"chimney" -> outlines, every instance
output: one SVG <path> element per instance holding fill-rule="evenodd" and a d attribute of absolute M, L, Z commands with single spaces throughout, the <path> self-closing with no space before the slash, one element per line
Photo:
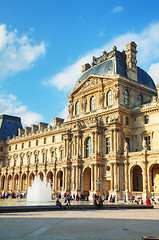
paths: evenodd
<path fill-rule="evenodd" d="M 137 81 L 137 67 L 136 63 L 137 65 L 136 55 L 137 53 L 136 48 L 137 46 L 135 42 L 132 42 L 126 45 L 126 50 L 127 58 L 126 56 L 127 70 L 127 74 L 128 78 L 132 79 Z"/>
<path fill-rule="evenodd" d="M 30 133 L 31 131 L 31 127 L 29 127 L 25 126 L 25 133 L 26 135 Z"/>
<path fill-rule="evenodd" d="M 58 126 L 59 124 L 59 126 L 63 124 L 64 123 L 64 119 L 56 117 L 54 117 L 54 126 Z"/>
<path fill-rule="evenodd" d="M 46 129 L 48 125 L 47 123 L 39 122 L 38 123 L 38 130 L 43 131 L 45 130 L 43 129 Z"/>
<path fill-rule="evenodd" d="M 83 73 L 89 69 L 90 67 L 91 69 L 91 65 L 88 63 L 87 63 L 83 65 L 82 68 L 82 73 Z"/>
<path fill-rule="evenodd" d="M 32 123 L 31 128 L 32 133 L 36 133 L 38 130 L 38 125 L 33 124 Z"/>
<path fill-rule="evenodd" d="M 25 132 L 25 129 L 22 129 L 18 128 L 18 136 L 22 136 Z"/>

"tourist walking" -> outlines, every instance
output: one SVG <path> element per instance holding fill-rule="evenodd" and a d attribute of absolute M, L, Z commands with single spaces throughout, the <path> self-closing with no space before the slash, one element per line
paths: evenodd
<path fill-rule="evenodd" d="M 66 210 L 70 210 L 70 202 L 67 196 L 66 203 Z"/>

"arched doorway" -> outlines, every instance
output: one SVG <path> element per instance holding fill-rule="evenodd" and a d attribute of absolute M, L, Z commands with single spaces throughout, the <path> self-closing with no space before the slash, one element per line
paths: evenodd
<path fill-rule="evenodd" d="M 1 179 L 1 189 L 4 190 L 5 190 L 5 176 L 3 175 Z"/>
<path fill-rule="evenodd" d="M 18 183 L 19 177 L 17 173 L 14 178 L 14 190 L 18 190 Z"/>
<path fill-rule="evenodd" d="M 34 176 L 35 178 L 34 173 L 31 173 L 29 179 L 29 187 L 30 185 L 31 187 L 34 180 Z"/>
<path fill-rule="evenodd" d="M 51 186 L 52 189 L 53 183 L 53 174 L 50 170 L 47 175 L 47 182 L 50 182 Z"/>
<path fill-rule="evenodd" d="M 151 176 L 151 192 L 155 192 L 154 193 L 159 195 L 159 164 L 156 164 L 152 166 L 150 170 Z"/>
<path fill-rule="evenodd" d="M 60 169 L 60 171 L 58 171 L 57 176 L 57 190 L 62 190 L 63 188 L 63 173 Z"/>
<path fill-rule="evenodd" d="M 10 174 L 8 177 L 8 184 L 7 188 L 10 192 L 12 189 L 12 178 Z"/>
<path fill-rule="evenodd" d="M 26 176 L 25 172 L 22 176 L 22 179 L 21 190 L 26 190 Z"/>
<path fill-rule="evenodd" d="M 91 169 L 88 167 L 84 169 L 83 176 L 83 193 L 85 196 L 89 196 L 89 192 L 91 189 Z"/>
<path fill-rule="evenodd" d="M 40 176 L 40 180 L 43 181 L 44 176 L 42 172 L 39 172 L 38 176 L 39 175 Z"/>
<path fill-rule="evenodd" d="M 133 169 L 132 173 L 133 187 L 133 191 L 135 192 L 137 191 L 142 192 L 143 190 L 143 185 L 142 174 L 142 170 L 140 166 L 138 165 L 136 165 Z"/>

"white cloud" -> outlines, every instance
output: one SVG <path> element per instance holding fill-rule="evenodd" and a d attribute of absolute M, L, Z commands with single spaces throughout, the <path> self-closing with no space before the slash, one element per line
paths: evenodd
<path fill-rule="evenodd" d="M 45 44 L 46 43 L 42 42 L 38 45 L 34 44 L 32 40 L 28 38 L 27 34 L 19 35 L 16 29 L 13 31 L 8 31 L 6 25 L 2 24 L 0 26 L 0 80 L 1 80 L 7 77 L 25 69 L 27 69 L 33 66 L 34 62 L 41 56 L 45 54 L 46 49 L 45 48 Z"/>
<path fill-rule="evenodd" d="M 157 85 L 159 82 L 159 63 L 155 63 L 157 64 L 152 64 L 149 69 L 148 72 L 149 74 L 156 83 Z"/>
<path fill-rule="evenodd" d="M 110 51 L 113 46 L 115 45 L 117 46 L 119 50 L 121 50 L 125 49 L 127 43 L 134 41 L 137 43 L 137 49 L 138 53 L 137 57 L 138 61 L 138 65 L 142 67 L 146 70 L 156 61 L 158 62 L 159 60 L 159 22 L 152 24 L 139 33 L 131 32 L 126 33 L 115 38 L 106 43 L 103 47 L 99 49 L 95 49 L 88 53 L 87 53 L 73 64 L 69 66 L 68 66 L 59 73 L 58 73 L 54 76 L 52 76 L 49 80 L 45 81 L 45 85 L 51 85 L 56 87 L 60 90 L 68 91 L 72 90 L 73 87 L 77 79 L 80 77 L 81 73 L 81 69 L 82 65 L 88 62 L 91 63 L 92 59 L 92 56 L 98 56 L 102 54 L 103 50 Z"/>
<path fill-rule="evenodd" d="M 30 125 L 34 123 L 34 124 L 38 123 L 38 122 L 43 120 L 43 116 L 37 113 L 33 112 L 27 110 L 27 106 L 22 105 L 21 103 L 17 101 L 17 97 L 11 94 L 10 95 L 2 94 L 0 96 L 0 114 L 6 114 L 21 117 L 23 125 Z"/>
<path fill-rule="evenodd" d="M 114 13 L 114 14 L 122 12 L 124 10 L 122 6 L 118 6 L 116 7 L 111 11 Z"/>

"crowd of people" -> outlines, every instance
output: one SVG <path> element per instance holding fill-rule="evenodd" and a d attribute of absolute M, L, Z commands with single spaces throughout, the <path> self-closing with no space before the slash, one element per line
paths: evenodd
<path fill-rule="evenodd" d="M 130 202 L 135 203 L 139 204 L 137 205 L 142 205 L 143 204 L 143 200 L 142 197 L 137 197 L 133 195 L 130 197 Z M 146 205 L 149 205 L 156 204 L 156 200 L 154 196 L 150 197 L 152 198 L 147 197 L 146 200 Z M 158 200 L 159 202 L 159 199 Z"/>
<path fill-rule="evenodd" d="M 93 202 L 96 209 L 101 209 L 103 207 L 103 203 L 105 199 L 105 195 L 102 196 L 104 197 L 98 196 L 95 194 L 93 197 Z"/>
<path fill-rule="evenodd" d="M 1 193 L 0 192 L 0 197 L 1 199 L 16 198 L 23 198 L 24 194 L 22 194 L 17 191 L 16 193 L 12 191 L 10 192 L 2 190 L 4 191 Z"/>

